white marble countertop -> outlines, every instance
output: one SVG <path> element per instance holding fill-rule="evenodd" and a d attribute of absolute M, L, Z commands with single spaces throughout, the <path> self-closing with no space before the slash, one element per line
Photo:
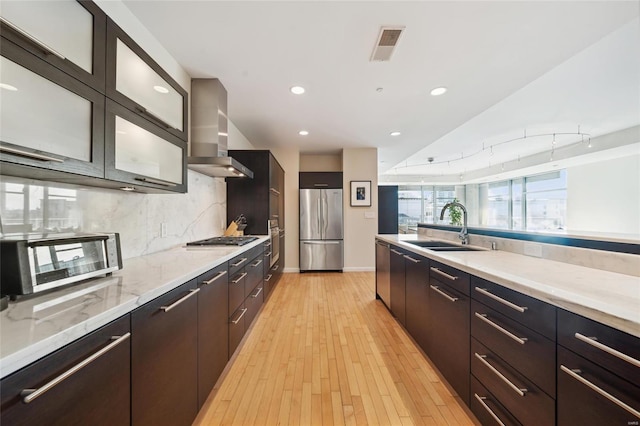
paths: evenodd
<path fill-rule="evenodd" d="M 48 293 L 21 299 L 17 302 L 11 302 L 6 310 L 0 313 L 0 378 L 10 374 L 77 339 L 130 312 L 136 308 L 223 263 L 243 252 L 267 241 L 269 237 L 260 235 L 257 240 L 243 246 L 180 247 L 144 256 L 124 260 L 124 267 L 109 277 L 94 279 Z"/>
<path fill-rule="evenodd" d="M 640 277 L 632 276 L 522 255 L 503 251 L 436 252 L 413 245 L 408 242 L 429 239 L 419 235 L 378 235 L 377 238 L 412 252 L 440 262 L 551 304 L 610 326 L 640 338 Z"/>

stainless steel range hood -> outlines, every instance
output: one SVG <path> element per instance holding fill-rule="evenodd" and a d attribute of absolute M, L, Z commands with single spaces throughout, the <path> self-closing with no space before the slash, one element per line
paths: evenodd
<path fill-rule="evenodd" d="M 228 138 L 227 91 L 218 79 L 192 79 L 191 86 L 191 154 L 188 158 L 188 168 L 211 177 L 246 177 L 253 178 L 253 172 L 237 161 L 227 155 Z"/>

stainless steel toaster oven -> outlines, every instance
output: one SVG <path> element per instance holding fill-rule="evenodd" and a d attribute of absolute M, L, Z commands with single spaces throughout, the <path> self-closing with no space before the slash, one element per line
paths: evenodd
<path fill-rule="evenodd" d="M 0 237 L 0 290 L 3 295 L 17 296 L 40 292 L 94 277 L 108 275 L 122 268 L 122 261 L 119 237 L 118 233 L 107 233 L 103 234 L 31 234 Z"/>

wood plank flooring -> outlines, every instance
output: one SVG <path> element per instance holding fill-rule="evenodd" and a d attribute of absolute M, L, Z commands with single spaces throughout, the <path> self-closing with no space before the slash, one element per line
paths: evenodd
<path fill-rule="evenodd" d="M 453 392 L 443 383 L 431 364 L 379 300 L 375 300 L 375 274 L 370 272 L 356 273 L 328 273 L 284 274 L 223 376 L 198 415 L 194 425 L 442 425 L 469 425 L 478 423 Z"/>

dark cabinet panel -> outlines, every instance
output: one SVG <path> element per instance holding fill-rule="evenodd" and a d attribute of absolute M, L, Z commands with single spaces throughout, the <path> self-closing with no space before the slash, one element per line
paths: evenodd
<path fill-rule="evenodd" d="M 131 347 L 129 314 L 125 316 L 97 330 L 19 371 L 3 379 L 0 384 L 2 390 L 1 397 L 0 423 L 4 425 L 106 425 L 130 425 L 130 359 Z M 26 389 L 34 389 L 41 390 L 47 384 L 72 370 L 88 360 L 92 360 L 62 381 L 45 391 L 31 394 L 32 400 L 28 403 L 23 402 L 22 391 Z"/>
<path fill-rule="evenodd" d="M 263 287 L 258 285 L 245 300 L 245 307 L 247 310 L 245 317 L 245 333 L 250 327 L 257 314 L 261 307 L 263 303 Z"/>
<path fill-rule="evenodd" d="M 228 282 L 227 265 L 226 263 L 200 276 L 197 280 L 200 291 L 198 297 L 198 407 L 202 406 L 224 369 L 229 358 L 228 343 Z"/>
<path fill-rule="evenodd" d="M 299 189 L 312 189 L 343 188 L 343 172 L 299 172 Z"/>
<path fill-rule="evenodd" d="M 198 412 L 197 378 L 198 342 L 196 280 L 192 280 L 135 310 L 131 315 L 132 343 L 132 384 L 132 424 L 137 425 L 190 425 Z"/>
<path fill-rule="evenodd" d="M 246 330 L 245 323 L 245 316 L 248 310 L 245 306 L 243 302 L 237 309 L 229 318 L 229 357 L 231 357 L 239 345 L 243 338 Z"/>
<path fill-rule="evenodd" d="M 406 286 L 406 329 L 425 352 L 429 354 L 428 345 L 428 332 L 429 286 L 429 259 L 412 254 L 405 256 Z"/>
<path fill-rule="evenodd" d="M 378 234 L 398 234 L 398 216 L 399 212 L 398 207 L 398 186 L 378 186 Z"/>
<path fill-rule="evenodd" d="M 475 378 L 471 376 L 470 391 L 470 397 L 469 406 L 474 414 L 483 426 L 495 425 L 498 426 L 518 426 L 520 424 L 492 394 Z"/>
<path fill-rule="evenodd" d="M 453 288 L 458 291 L 468 296 L 470 295 L 470 275 L 457 269 L 447 265 L 432 261 L 430 264 L 430 277 Z"/>
<path fill-rule="evenodd" d="M 264 272 L 263 267 L 263 257 L 261 253 L 246 265 L 245 270 L 247 274 L 245 281 L 245 298 L 249 296 L 258 285 L 262 283 L 263 279 Z"/>
<path fill-rule="evenodd" d="M 228 288 L 228 311 L 233 312 L 241 305 L 245 298 L 245 283 L 247 274 L 243 269 L 237 272 L 229 277 Z"/>
<path fill-rule="evenodd" d="M 406 286 L 405 281 L 406 277 L 404 253 L 394 246 L 391 246 L 390 251 L 390 296 L 391 312 L 403 326 L 405 325 L 406 297 Z"/>

